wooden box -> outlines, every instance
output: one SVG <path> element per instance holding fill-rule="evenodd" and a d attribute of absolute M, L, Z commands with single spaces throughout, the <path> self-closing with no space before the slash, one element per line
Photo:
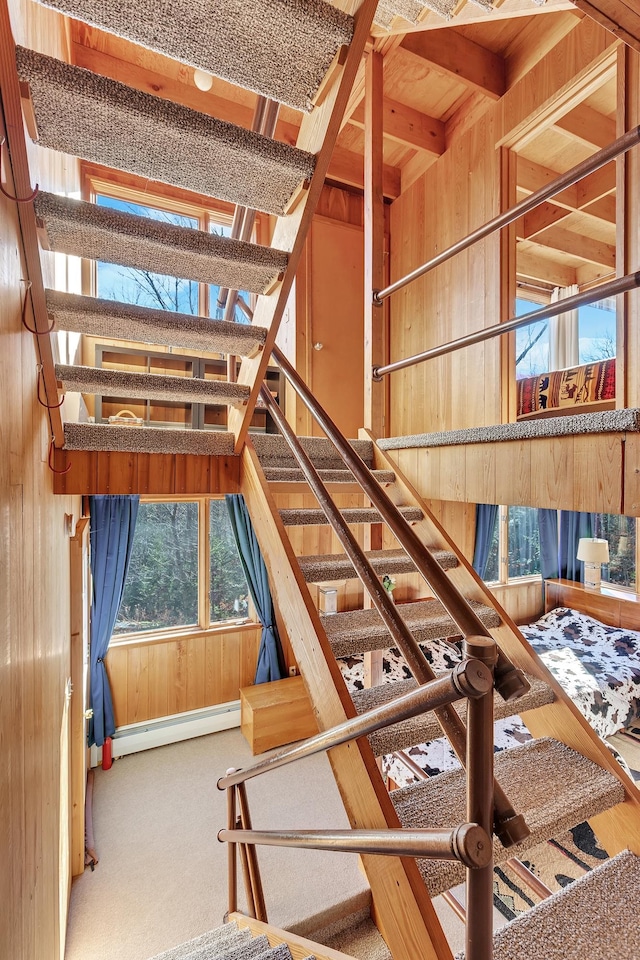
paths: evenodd
<path fill-rule="evenodd" d="M 279 746 L 312 736 L 318 732 L 318 728 L 302 677 L 298 676 L 276 681 L 240 688 L 241 719 L 241 731 L 247 740 L 254 755 Z"/>

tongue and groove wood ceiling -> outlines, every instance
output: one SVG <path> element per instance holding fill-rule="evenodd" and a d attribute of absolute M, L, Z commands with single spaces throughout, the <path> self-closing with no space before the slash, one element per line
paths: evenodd
<path fill-rule="evenodd" d="M 567 0 L 550 0 L 542 7 L 529 0 L 506 0 L 490 13 L 473 3 L 463 3 L 449 23 L 425 7 L 416 25 L 396 16 L 389 31 L 374 26 L 370 46 L 384 55 L 384 193 L 391 200 L 412 184 L 484 111 L 576 26 L 583 13 Z M 544 206 L 518 224 L 518 272 L 529 281 L 549 284 L 583 282 L 612 272 L 615 246 L 615 177 L 606 172 L 592 187 L 592 196 L 567 196 Z M 248 128 L 251 124 L 256 95 L 215 78 L 211 90 L 204 92 L 195 87 L 192 68 L 90 26 L 71 20 L 69 33 L 71 62 L 134 87 Z M 542 184 L 549 171 L 562 172 L 615 138 L 615 81 L 612 77 L 590 96 L 528 144 L 518 156 L 518 200 Z M 363 187 L 364 70 L 355 85 L 328 174 L 332 182 L 354 188 Z M 281 106 L 275 138 L 294 144 L 302 114 Z"/>

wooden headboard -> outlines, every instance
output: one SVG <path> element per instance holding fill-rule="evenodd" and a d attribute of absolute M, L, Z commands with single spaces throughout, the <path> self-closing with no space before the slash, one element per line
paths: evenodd
<path fill-rule="evenodd" d="M 545 613 L 556 607 L 569 607 L 592 617 L 611 626 L 617 626 L 636 631 L 640 630 L 640 595 L 605 585 L 599 590 L 586 589 L 583 584 L 563 579 L 545 580 Z"/>

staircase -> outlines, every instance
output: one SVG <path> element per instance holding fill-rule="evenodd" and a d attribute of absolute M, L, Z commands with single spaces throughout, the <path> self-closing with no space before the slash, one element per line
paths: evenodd
<path fill-rule="evenodd" d="M 20 94 L 28 94 L 26 110 L 42 146 L 276 217 L 271 247 L 172 226 L 42 192 L 21 208 L 22 232 L 53 251 L 254 292 L 259 298 L 250 327 L 45 290 L 31 249 L 27 253 L 36 328 L 43 337 L 53 320 L 56 329 L 243 357 L 237 382 L 212 382 L 60 364 L 45 371 L 55 444 L 68 450 L 241 456 L 241 486 L 269 569 L 272 588 L 322 731 L 390 700 L 418 683 L 376 684 L 351 698 L 338 659 L 387 650 L 394 643 L 381 613 L 363 604 L 332 616 L 318 614 L 309 587 L 329 579 L 356 580 L 355 568 L 343 551 L 299 557 L 293 545 L 297 531 L 326 521 L 317 505 L 279 511 L 278 494 L 308 491 L 301 466 L 278 435 L 247 439 L 248 428 L 345 107 L 376 9 L 373 0 L 339 3 L 346 13 L 320 0 L 263 0 L 258 4 L 196 0 L 178 4 L 165 22 L 157 23 L 158 6 L 142 0 L 125 16 L 117 0 L 46 0 L 48 5 L 306 112 L 296 147 L 212 118 L 30 50 L 12 47 L 7 7 L 2 1 L 3 103 L 15 112 Z M 602 956 L 640 956 L 633 922 L 622 931 L 610 920 L 638 881 L 640 844 L 639 793 L 556 683 L 391 459 L 367 434 L 351 444 L 375 481 L 399 509 L 397 530 L 411 532 L 428 549 L 424 560 L 466 599 L 465 620 L 492 634 L 505 656 L 529 679 L 515 700 L 515 690 L 495 698 L 496 716 L 522 715 L 536 740 L 496 758 L 496 776 L 528 828 L 513 847 L 494 840 L 495 862 L 517 855 L 587 818 L 611 856 L 632 848 L 562 894 L 553 897 L 496 939 L 496 957 L 531 956 L 542 936 L 546 956 L 572 957 L 567 944 L 582 944 L 588 916 L 606 891 Z M 455 771 L 388 793 L 375 758 L 439 736 L 440 728 L 428 714 L 332 749 L 329 757 L 353 828 L 369 829 L 449 825 L 465 821 L 462 775 Z M 430 898 L 461 881 L 463 869 L 457 863 L 366 854 L 362 860 L 372 891 L 376 920 L 396 960 L 451 960 L 451 953 Z M 68 391 L 229 405 L 229 432 L 134 429 L 88 423 L 57 424 L 50 378 Z M 437 672 L 450 671 L 461 658 L 454 640 L 464 633 L 445 595 L 435 596 L 426 580 L 421 600 L 402 607 L 402 619 Z M 225 928 L 161 958 L 292 956 L 287 949 Z M 336 496 L 361 490 L 329 440 L 309 438 L 302 443 L 322 479 Z M 416 563 L 397 539 L 386 533 L 387 544 L 367 552 L 375 573 L 419 578 Z M 345 523 L 380 531 L 381 513 L 365 499 L 344 511 Z M 25 156 L 21 125 L 11 127 L 11 159 L 19 166 Z M 4 62 L 9 49 L 13 74 Z M 401 4 L 384 3 L 395 14 Z"/>

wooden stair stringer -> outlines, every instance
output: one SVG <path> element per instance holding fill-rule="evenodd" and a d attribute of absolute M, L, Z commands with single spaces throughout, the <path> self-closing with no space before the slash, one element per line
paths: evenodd
<path fill-rule="evenodd" d="M 288 214 L 277 218 L 271 246 L 289 254 L 288 266 L 282 278 L 278 280 L 271 291 L 258 299 L 252 323 L 268 329 L 264 350 L 256 357 L 243 359 L 238 376 L 238 383 L 250 386 L 251 392 L 249 402 L 240 409 L 229 409 L 228 429 L 236 435 L 236 451 L 242 448 L 275 342 L 280 322 L 286 306 L 300 258 L 317 204 L 319 200 L 342 119 L 366 44 L 378 0 L 341 0 L 333 5 L 354 16 L 354 31 L 352 40 L 343 63 L 338 60 L 327 82 L 322 100 L 310 113 L 303 116 L 296 144 L 297 148 L 316 155 L 315 169 L 307 189 L 303 187 L 298 195 L 296 204 Z"/>
<path fill-rule="evenodd" d="M 271 589 L 309 695 L 321 731 L 356 715 L 354 707 L 305 582 L 250 439 L 242 450 L 240 485 L 268 571 Z M 364 855 L 362 862 L 372 893 L 377 921 L 395 960 L 413 960 L 419 956 L 427 960 L 454 960 L 414 859 Z M 331 750 L 328 756 L 352 828 L 381 829 L 400 826 L 368 742 L 362 738 Z"/>
<path fill-rule="evenodd" d="M 309 939 L 275 927 L 269 923 L 263 922 L 240 913 L 231 913 L 228 920 L 236 923 L 240 929 L 249 929 L 254 936 L 265 935 L 271 947 L 284 943 L 288 945 L 292 956 L 292 960 L 307 960 L 311 955 L 317 960 L 356 960 L 349 955 L 317 943 Z"/>
<path fill-rule="evenodd" d="M 430 510 L 428 506 L 388 453 L 379 449 L 370 430 L 360 430 L 359 437 L 374 440 L 374 466 L 378 469 L 392 469 L 396 477 L 394 482 L 385 486 L 385 491 L 396 504 L 420 506 L 424 519 L 412 525 L 414 531 L 429 548 L 450 550 L 458 556 L 459 564 L 447 574 L 466 598 L 482 602 L 495 609 L 503 623 L 490 631 L 499 646 L 515 665 L 527 673 L 546 682 L 555 693 L 555 701 L 522 714 L 523 719 L 535 739 L 547 736 L 560 741 L 613 774 L 624 786 L 626 798 L 624 802 L 589 821 L 601 842 L 611 857 L 627 848 L 640 854 L 640 792 L 534 650 Z"/>

